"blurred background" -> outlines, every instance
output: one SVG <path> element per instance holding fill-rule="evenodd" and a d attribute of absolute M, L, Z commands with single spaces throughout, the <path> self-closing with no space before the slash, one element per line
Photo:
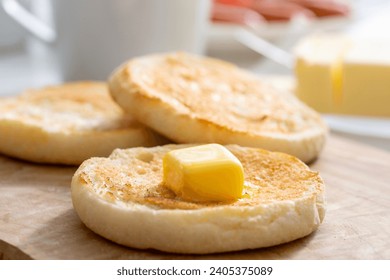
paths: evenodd
<path fill-rule="evenodd" d="M 390 4 L 390 0 L 253 0 L 213 0 L 212 22 L 209 34 L 208 51 L 210 55 L 230 60 L 243 67 L 248 68 L 258 73 L 292 74 L 291 70 L 277 63 L 271 59 L 257 56 L 260 52 L 265 55 L 270 51 L 266 48 L 275 46 L 290 53 L 299 40 L 313 33 L 332 32 L 359 35 L 376 33 L 380 37 L 390 37 L 390 33 L 386 29 L 390 22 L 388 15 Z M 237 38 L 237 34 L 243 27 L 250 31 L 258 37 L 272 44 L 259 47 L 250 47 L 249 39 L 244 41 Z M 262 45 L 262 41 L 253 42 L 253 45 Z"/>
<path fill-rule="evenodd" d="M 22 0 L 0 0 L 0 96 L 15 95 L 27 88 L 43 86 L 73 80 L 97 79 L 105 80 L 112 70 L 131 57 L 156 52 L 182 50 L 227 60 L 259 75 L 276 86 L 295 93 L 297 86 L 297 57 L 294 52 L 298 43 L 314 34 L 329 33 L 380 39 L 383 50 L 373 58 L 380 67 L 371 71 L 380 71 L 389 79 L 376 81 L 382 84 L 379 102 L 383 108 L 380 114 L 322 112 L 333 132 L 390 151 L 390 31 L 390 0 L 163 0 Z M 324 49 L 327 58 L 335 49 Z"/>

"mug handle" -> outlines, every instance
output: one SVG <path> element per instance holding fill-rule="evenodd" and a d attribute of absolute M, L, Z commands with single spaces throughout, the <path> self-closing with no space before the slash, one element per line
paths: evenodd
<path fill-rule="evenodd" d="M 47 43 L 53 43 L 56 39 L 57 35 L 55 31 L 41 20 L 31 13 L 16 0 L 1 0 L 1 2 L 5 12 L 13 19 L 28 31 L 36 37 L 43 41 Z"/>

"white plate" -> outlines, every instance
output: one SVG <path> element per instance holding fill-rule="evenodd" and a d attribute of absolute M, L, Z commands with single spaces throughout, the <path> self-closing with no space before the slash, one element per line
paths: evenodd
<path fill-rule="evenodd" d="M 359 117 L 351 116 L 329 115 L 324 115 L 324 119 L 328 124 L 332 132 L 343 136 L 375 146 L 379 148 L 385 149 L 390 151 L 390 118 L 379 118 Z"/>
<path fill-rule="evenodd" d="M 390 141 L 390 118 L 381 118 L 359 117 L 351 116 L 329 115 L 325 115 L 324 117 L 327 123 L 328 123 L 332 130 L 356 135 L 367 136 L 386 139 Z"/>

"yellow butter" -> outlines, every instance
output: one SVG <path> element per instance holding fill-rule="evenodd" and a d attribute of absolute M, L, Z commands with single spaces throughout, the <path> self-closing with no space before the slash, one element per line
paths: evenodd
<path fill-rule="evenodd" d="M 163 159 L 163 180 L 164 184 L 178 195 L 187 200 L 200 201 L 224 201 L 233 200 L 241 198 L 244 184 L 244 174 L 242 165 L 238 159 L 226 148 L 218 144 L 206 144 L 192 147 L 174 150 L 166 154 Z"/>
<path fill-rule="evenodd" d="M 370 116 L 385 116 L 390 117 L 390 41 L 378 39 L 360 41 L 352 46 L 344 56 L 343 77 L 343 102 L 340 107 L 340 111 L 352 114 L 360 114 Z"/>
<path fill-rule="evenodd" d="M 296 65 L 295 70 L 297 81 L 296 93 L 299 98 L 311 107 L 322 113 L 330 113 L 375 116 L 390 116 L 390 78 L 390 41 L 375 39 L 350 38 L 339 35 L 318 35 L 306 38 L 296 47 Z"/>
<path fill-rule="evenodd" d="M 297 46 L 295 50 L 296 63 L 295 64 L 295 71 L 297 82 L 296 92 L 298 97 L 308 105 L 320 112 L 330 112 L 334 110 L 335 102 L 340 100 L 338 92 L 341 86 L 340 75 L 342 70 L 341 59 L 342 51 L 348 43 L 345 37 L 335 35 L 330 38 L 325 36 L 311 36 L 302 40 Z"/>

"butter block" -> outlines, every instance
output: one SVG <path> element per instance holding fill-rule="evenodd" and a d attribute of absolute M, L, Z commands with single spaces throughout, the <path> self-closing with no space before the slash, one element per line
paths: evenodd
<path fill-rule="evenodd" d="M 295 70 L 297 81 L 296 93 L 299 98 L 311 107 L 322 113 L 330 113 L 373 116 L 390 116 L 390 42 L 377 39 L 350 38 L 340 35 L 316 35 L 304 39 L 296 48 L 296 61 Z"/>
<path fill-rule="evenodd" d="M 359 114 L 371 116 L 390 116 L 390 41 L 378 40 L 374 40 L 362 41 L 352 46 L 344 57 L 343 82 L 343 102 L 340 107 L 340 111 L 350 114 Z"/>
<path fill-rule="evenodd" d="M 177 195 L 186 200 L 199 201 L 225 201 L 234 200 L 240 198 L 242 194 L 244 183 L 244 173 L 242 165 L 238 159 L 226 148 L 218 144 L 206 144 L 182 149 L 174 150 L 166 154 L 163 159 L 163 181 L 164 185 L 172 190 Z"/>
<path fill-rule="evenodd" d="M 336 82 L 339 78 L 340 66 L 340 60 L 344 49 L 349 43 L 348 39 L 342 36 L 335 35 L 330 38 L 319 35 L 315 35 L 301 41 L 295 49 L 295 56 L 296 58 L 295 69 L 297 84 L 296 92 L 298 97 L 311 107 L 320 112 L 328 112 L 332 111 L 337 98 L 334 94 L 338 83 Z"/>

